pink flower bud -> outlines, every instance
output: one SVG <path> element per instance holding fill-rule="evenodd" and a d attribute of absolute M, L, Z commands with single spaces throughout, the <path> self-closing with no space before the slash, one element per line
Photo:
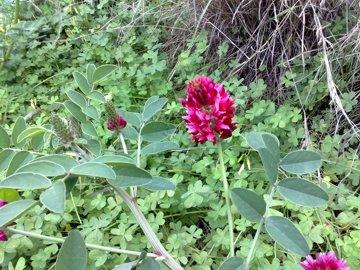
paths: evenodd
<path fill-rule="evenodd" d="M 118 115 L 116 120 L 109 119 L 107 123 L 107 128 L 112 131 L 120 131 L 124 128 L 126 127 L 127 123 L 122 116 Z"/>

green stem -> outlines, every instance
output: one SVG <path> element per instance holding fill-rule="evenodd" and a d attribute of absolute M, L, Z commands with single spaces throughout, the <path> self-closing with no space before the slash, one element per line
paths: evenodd
<path fill-rule="evenodd" d="M 231 206 L 229 194 L 229 186 L 227 180 L 223 154 L 222 144 L 220 141 L 218 144 L 218 148 L 220 164 L 222 173 L 222 177 L 224 192 L 223 194 L 225 198 L 226 204 L 228 223 L 229 228 L 230 248 L 230 255 L 232 258 L 235 254 L 234 243 L 234 229 L 233 219 L 231 211 Z"/>
<path fill-rule="evenodd" d="M 144 124 L 142 124 L 140 128 L 138 133 L 137 146 L 137 155 L 136 164 L 139 169 L 141 165 L 141 150 L 142 140 L 141 133 L 142 129 L 144 126 Z M 137 195 L 137 188 L 135 185 L 134 190 L 134 197 L 138 196 Z"/>
<path fill-rule="evenodd" d="M 322 218 L 322 216 L 318 208 L 316 208 L 315 211 L 319 220 L 320 224 L 322 225 L 326 224 L 325 223 Z M 327 241 L 328 246 L 327 250 L 334 250 L 332 246 L 328 236 L 326 234 L 325 237 Z"/>
<path fill-rule="evenodd" d="M 123 150 L 125 154 L 128 154 L 128 152 L 124 137 L 122 133 L 120 131 L 118 135 L 119 136 L 122 146 Z"/>
<path fill-rule="evenodd" d="M 82 221 L 78 212 L 77 207 L 74 200 L 72 192 L 70 192 L 70 195 L 71 199 L 75 212 L 80 224 L 82 224 Z"/>
<path fill-rule="evenodd" d="M 118 135 L 119 138 L 121 142 L 123 150 L 125 154 L 128 154 L 128 151 L 124 137 L 121 131 L 120 131 Z M 136 187 L 130 187 L 130 193 L 133 198 L 137 197 L 136 196 Z"/>
<path fill-rule="evenodd" d="M 14 22 L 16 25 L 19 21 L 20 17 L 20 0 L 16 0 L 15 3 L 15 11 Z"/>
<path fill-rule="evenodd" d="M 72 145 L 77 152 L 81 154 L 81 157 L 87 161 L 91 160 L 91 157 L 80 147 L 75 143 L 72 143 Z"/>
<path fill-rule="evenodd" d="M 151 245 L 158 256 L 164 257 L 163 262 L 172 270 L 181 270 L 183 269 L 178 262 L 173 259 L 163 246 L 155 233 L 152 229 L 150 225 L 145 217 L 139 208 L 135 200 L 124 190 L 120 188 L 113 186 L 114 190 L 119 194 L 130 209 Z"/>
<path fill-rule="evenodd" d="M 54 237 L 46 236 L 39 234 L 25 231 L 17 229 L 11 227 L 7 227 L 6 230 L 8 231 L 16 234 L 20 234 L 25 236 L 39 239 L 58 243 L 62 243 L 66 240 L 65 239 Z M 130 255 L 139 256 L 143 253 L 140 252 L 127 250 L 114 248 L 112 247 L 102 246 L 93 244 L 89 244 L 85 243 L 85 246 L 90 249 L 96 249 L 114 253 Z M 159 260 L 164 260 L 165 258 L 153 253 L 147 253 L 146 256 L 148 257 L 155 258 Z"/>
<path fill-rule="evenodd" d="M 278 181 L 276 181 L 274 185 L 272 187 L 267 204 L 266 205 L 265 212 L 263 216 L 260 221 L 259 225 L 254 238 L 248 255 L 246 259 L 246 265 L 245 269 L 249 269 L 249 266 L 253 256 L 256 246 L 261 230 L 267 216 L 267 214 L 274 196 L 276 188 L 277 188 Z"/>

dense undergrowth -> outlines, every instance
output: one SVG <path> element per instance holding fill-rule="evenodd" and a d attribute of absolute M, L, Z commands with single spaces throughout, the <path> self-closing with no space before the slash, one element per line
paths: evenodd
<path fill-rule="evenodd" d="M 223 84 L 236 100 L 236 120 L 239 124 L 233 136 L 225 142 L 225 163 L 229 166 L 228 177 L 231 187 L 250 187 L 260 194 L 269 189 L 260 159 L 246 144 L 244 135 L 252 130 L 272 132 L 281 140 L 281 154 L 300 148 L 312 150 L 322 155 L 323 163 L 322 169 L 308 177 L 327 191 L 330 197 L 328 206 L 315 209 L 301 207 L 281 201 L 278 193 L 272 203 L 272 215 L 285 216 L 295 222 L 306 237 L 313 253 L 332 250 L 345 259 L 352 270 L 360 265 L 359 183 L 360 179 L 359 143 L 359 53 L 357 37 L 356 4 L 349 2 L 332 6 L 330 15 L 318 19 L 324 28 L 321 35 L 314 22 L 308 25 L 310 34 L 305 38 L 306 46 L 301 47 L 301 35 L 292 44 L 291 37 L 283 35 L 262 46 L 268 46 L 265 55 L 255 55 L 258 60 L 243 67 L 239 52 L 243 47 L 248 55 L 254 54 L 249 29 L 236 27 L 243 21 L 240 15 L 231 29 L 222 24 L 221 12 L 235 11 L 237 6 L 217 8 L 216 3 L 201 1 L 194 7 L 194 1 L 100 1 L 21 1 L 20 22 L 14 23 L 14 1 L 0 1 L 0 39 L 2 59 L 0 70 L 0 124 L 9 132 L 18 116 L 24 116 L 28 124 L 47 124 L 51 113 L 68 115 L 62 103 L 67 97 L 66 92 L 78 88 L 71 75 L 75 70 L 85 72 L 87 64 L 115 64 L 119 67 L 99 84 L 98 90 L 105 95 L 110 92 L 117 107 L 135 112 L 152 95 L 165 96 L 170 100 L 156 119 L 175 123 L 178 129 L 171 139 L 179 145 L 179 149 L 161 155 L 148 157 L 141 165 L 153 174 L 169 178 L 177 187 L 175 191 L 150 192 L 140 189 L 139 205 L 168 251 L 188 269 L 216 269 L 229 253 L 225 202 L 219 192 L 222 188 L 220 171 L 214 146 L 210 143 L 198 144 L 189 141 L 181 116 L 184 112 L 177 98 L 185 96 L 185 84 L 197 75 L 204 74 Z M 55 214 L 38 205 L 17 220 L 16 227 L 50 236 L 65 236 L 73 228 L 80 230 L 86 242 L 119 247 L 126 249 L 151 252 L 151 248 L 125 204 L 119 204 L 119 199 L 107 192 L 97 192 L 100 187 L 89 181 L 79 181 L 67 202 L 65 214 Z M 60 245 L 14 235 L 8 241 L 0 243 L 0 263 L 4 269 L 52 269 Z M 252 269 L 302 269 L 296 264 L 301 258 L 286 251 L 264 234 L 260 238 Z M 234 206 L 236 245 L 237 256 L 246 257 L 257 226 L 238 215 Z M 92 249 L 89 253 L 88 269 L 109 269 L 128 260 L 127 256 Z M 96 130 L 102 143 L 110 145 L 113 140 L 103 121 L 99 121 Z M 38 191 L 21 192 L 22 198 L 38 198 Z M 290 7 L 276 6 L 281 14 L 268 14 L 268 20 L 277 15 L 284 15 Z M 262 35 L 277 31 L 286 31 L 279 26 L 275 29 L 270 25 Z M 320 46 L 322 38 L 329 42 L 327 52 Z M 31 151 L 44 152 L 43 146 L 34 144 Z M 333 81 L 337 87 L 335 96 L 329 86 Z M 319 1 L 314 1 L 314 10 L 321 9 Z M 300 14 L 300 7 L 295 5 L 294 14 Z M 270 57 L 272 45 L 276 47 L 276 53 Z M 103 107 L 99 103 L 97 110 L 102 113 Z M 286 21 L 287 25 L 294 26 L 293 21 Z M 325 62 L 324 52 L 331 61 Z M 5 178 L 4 170 L 0 175 L 0 179 Z M 130 148 L 136 149 L 134 142 Z"/>

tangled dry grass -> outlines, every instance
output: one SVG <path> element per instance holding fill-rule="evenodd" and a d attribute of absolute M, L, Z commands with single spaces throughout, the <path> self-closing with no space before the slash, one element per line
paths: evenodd
<path fill-rule="evenodd" d="M 210 47 L 207 59 L 212 59 L 211 54 L 216 54 L 217 48 L 222 42 L 227 41 L 230 46 L 227 56 L 221 64 L 236 58 L 239 64 L 225 74 L 224 80 L 231 76 L 237 76 L 244 79 L 245 85 L 260 78 L 265 80 L 268 86 L 267 98 L 275 99 L 283 103 L 286 99 L 286 89 L 282 88 L 280 78 L 286 70 L 292 69 L 294 59 L 300 59 L 304 69 L 306 65 L 305 56 L 313 56 L 320 53 L 323 57 L 322 70 L 323 76 L 327 77 L 329 103 L 337 117 L 333 128 L 334 132 L 348 128 L 352 128 L 352 135 L 360 137 L 360 107 L 359 103 L 351 112 L 346 112 L 340 99 L 343 92 L 353 91 L 357 93 L 355 99 L 360 97 L 360 79 L 359 75 L 360 53 L 359 47 L 360 21 L 358 21 L 359 7 L 359 1 L 346 0 L 198 0 L 191 0 L 187 1 L 180 1 L 189 12 L 180 14 L 183 18 L 178 20 L 181 27 L 172 30 L 169 40 L 176 41 L 176 47 L 170 48 L 170 51 L 178 49 L 182 40 L 188 40 L 194 37 L 203 30 L 209 31 Z M 340 16 L 346 17 L 346 30 L 340 34 L 332 32 L 329 26 Z M 339 76 L 348 83 L 339 88 L 335 82 Z M 173 51 L 170 55 L 177 55 Z M 207 64 L 211 64 L 210 60 Z"/>

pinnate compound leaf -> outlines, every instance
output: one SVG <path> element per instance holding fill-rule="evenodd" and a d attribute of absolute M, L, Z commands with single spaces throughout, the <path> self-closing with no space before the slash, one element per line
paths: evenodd
<path fill-rule="evenodd" d="M 176 129 L 174 125 L 161 122 L 152 122 L 150 123 L 145 125 L 142 130 L 141 132 L 141 136 L 147 141 L 152 142 L 161 141 L 170 135 L 174 133 Z"/>
<path fill-rule="evenodd" d="M 80 232 L 76 230 L 72 230 L 67 237 L 61 247 L 56 261 L 56 265 L 55 270 L 85 270 L 87 263 L 87 252 L 84 240 Z"/>
<path fill-rule="evenodd" d="M 124 137 L 124 138 L 132 140 L 137 140 L 138 138 L 138 133 L 136 129 L 129 125 L 128 125 L 123 129 L 121 130 L 123 131 L 121 131 Z"/>
<path fill-rule="evenodd" d="M 135 164 L 135 161 L 129 156 L 125 154 L 123 155 L 118 154 L 120 155 L 108 155 L 100 156 L 91 161 L 94 162 L 96 162 L 103 163 L 111 165 L 122 164 L 124 163 Z"/>
<path fill-rule="evenodd" d="M 90 139 L 85 146 L 88 151 L 90 152 L 95 156 L 99 156 L 101 153 L 102 147 L 101 149 L 101 144 L 98 140 L 92 139 Z"/>
<path fill-rule="evenodd" d="M 89 99 L 97 101 L 101 103 L 105 103 L 105 98 L 103 94 L 98 91 L 92 91 L 88 96 L 87 94 L 87 98 L 89 98 Z"/>
<path fill-rule="evenodd" d="M 82 112 L 91 118 L 97 121 L 99 121 L 99 117 L 100 117 L 98 112 L 96 108 L 92 105 L 85 107 L 82 109 Z"/>
<path fill-rule="evenodd" d="M 280 155 L 279 142 L 277 138 L 273 135 L 269 133 L 266 133 L 262 135 L 263 140 L 265 144 L 265 148 L 269 150 L 269 151 L 272 155 L 274 159 L 278 164 L 280 161 Z"/>
<path fill-rule="evenodd" d="M 230 192 L 231 197 L 240 214 L 250 221 L 255 222 L 260 221 L 264 214 L 265 214 L 266 204 L 262 197 L 256 193 L 250 190 L 242 188 L 233 188 Z"/>
<path fill-rule="evenodd" d="M 43 160 L 37 161 L 39 160 L 36 160 L 23 166 L 19 168 L 16 172 L 17 173 L 24 173 L 24 172 L 40 174 L 42 175 L 51 177 L 56 176 L 64 175 L 66 172 L 65 168 L 58 164 L 50 161 Z"/>
<path fill-rule="evenodd" d="M 71 115 L 75 117 L 80 123 L 86 122 L 86 116 L 82 111 L 80 107 L 73 102 L 69 100 L 68 100 L 64 102 L 64 104 L 65 108 L 69 111 Z"/>
<path fill-rule="evenodd" d="M 93 79 L 94 70 L 95 72 L 96 66 L 93 64 L 88 64 L 86 70 L 86 74 L 87 82 L 89 83 L 90 87 L 91 88 L 92 88 L 93 82 L 92 77 Z"/>
<path fill-rule="evenodd" d="M 70 100 L 80 107 L 83 108 L 85 108 L 87 106 L 87 102 L 85 97 L 81 94 L 76 91 L 72 90 L 70 90 L 67 92 L 66 93 Z"/>
<path fill-rule="evenodd" d="M 12 132 L 12 136 L 11 134 L 12 141 L 15 147 L 20 147 L 20 148 L 24 146 L 26 142 L 24 141 L 20 143 L 18 143 L 18 138 L 19 134 L 27 128 L 26 122 L 24 118 L 25 117 L 19 116 L 21 117 L 18 117 L 15 123 Z"/>
<path fill-rule="evenodd" d="M 174 190 L 176 189 L 176 185 L 169 180 L 161 177 L 155 176 L 154 178 L 153 176 L 151 182 L 142 186 L 143 188 L 154 191 L 167 190 Z"/>
<path fill-rule="evenodd" d="M 283 217 L 277 216 L 271 216 L 266 218 L 265 222 L 265 226 L 268 233 L 272 239 L 285 248 L 298 255 L 303 256 L 307 256 L 310 252 L 309 247 L 304 237 L 301 233 L 292 222 L 287 219 Z"/>
<path fill-rule="evenodd" d="M 239 257 L 230 257 L 230 258 L 223 262 L 220 266 L 218 270 L 245 270 L 244 260 Z"/>
<path fill-rule="evenodd" d="M 322 163 L 322 161 L 320 155 L 312 151 L 302 150 L 298 150 L 300 151 L 295 151 L 288 154 L 284 157 L 280 164 L 280 167 L 287 172 L 295 174 L 304 174 L 312 172 L 320 168 Z"/>
<path fill-rule="evenodd" d="M 152 117 L 159 111 L 161 110 L 163 106 L 167 103 L 168 99 L 166 98 L 160 98 L 156 96 L 153 96 L 152 98 L 151 96 L 145 104 L 143 114 L 143 120 L 146 121 L 147 121 Z"/>
<path fill-rule="evenodd" d="M 25 140 L 27 139 L 36 137 L 43 134 L 47 132 L 51 132 L 51 130 L 46 129 L 42 127 L 34 126 L 36 127 L 30 127 L 20 133 L 17 138 L 17 142 L 20 143 Z"/>
<path fill-rule="evenodd" d="M 7 168 L 9 165 L 11 161 L 15 154 L 15 152 L 9 149 L 6 149 L 0 152 L 0 171 L 1 171 Z"/>
<path fill-rule="evenodd" d="M 258 151 L 260 156 L 267 176 L 270 182 L 273 184 L 276 182 L 278 175 L 278 169 L 280 160 L 280 156 L 279 143 L 278 138 L 274 135 L 270 133 L 264 132 L 252 132 L 247 134 L 246 138 L 247 142 L 254 150 Z"/>
<path fill-rule="evenodd" d="M 161 270 L 161 266 L 160 265 L 155 259 L 150 258 L 146 258 L 144 259 L 143 259 L 139 267 L 139 270 Z"/>
<path fill-rule="evenodd" d="M 6 131 L 5 130 L 5 129 L 0 126 L 0 148 L 6 148 L 10 147 L 10 138 Z"/>
<path fill-rule="evenodd" d="M 93 124 L 89 121 L 86 122 L 81 124 L 81 128 L 83 132 L 84 133 L 90 136 L 94 137 L 98 137 L 97 131 Z"/>
<path fill-rule="evenodd" d="M 283 197 L 292 202 L 301 206 L 310 207 L 318 207 L 326 205 L 329 198 L 326 192 L 318 186 L 311 182 L 300 178 L 286 178 L 280 182 L 278 186 L 278 190 Z"/>
<path fill-rule="evenodd" d="M 145 185 L 151 182 L 152 180 L 152 176 L 147 172 L 146 171 L 136 167 L 135 165 L 127 164 L 121 164 L 123 165 L 118 165 L 114 167 L 114 170 L 116 174 L 116 179 L 108 179 L 108 182 L 112 185 L 119 187 L 140 186 Z"/>
<path fill-rule="evenodd" d="M 87 176 L 92 177 L 97 177 L 104 178 L 115 179 L 116 177 L 114 170 L 110 167 L 104 164 L 96 162 L 87 162 L 74 167 L 70 170 L 71 174 Z"/>
<path fill-rule="evenodd" d="M 157 101 L 158 99 L 159 101 L 159 96 L 152 96 L 150 97 L 146 100 L 146 101 L 144 105 L 144 108 L 147 107 L 152 103 Z"/>
<path fill-rule="evenodd" d="M 270 133 L 264 132 L 251 132 L 247 134 L 246 139 L 247 142 L 250 147 L 257 151 L 260 149 L 258 148 L 268 148 L 267 141 L 269 141 L 270 140 L 265 141 L 264 138 L 267 136 L 271 136 L 278 146 L 280 145 L 278 138 L 274 135 Z"/>
<path fill-rule="evenodd" d="M 38 150 L 42 148 L 43 147 L 45 142 L 44 139 L 45 133 L 41 133 L 41 134 L 35 136 L 30 139 L 30 144 L 29 142 L 30 147 L 34 149 L 34 150 Z"/>
<path fill-rule="evenodd" d="M 0 188 L 4 188 L 21 189 L 27 190 L 42 189 L 47 188 L 51 186 L 51 181 L 46 177 L 42 175 L 33 173 L 17 173 L 8 177 L 1 181 L 0 182 Z"/>
<path fill-rule="evenodd" d="M 142 148 L 141 153 L 144 155 L 148 155 L 160 153 L 166 151 L 167 151 L 178 148 L 179 147 L 178 144 L 177 144 L 173 142 L 154 142 Z"/>
<path fill-rule="evenodd" d="M 117 113 L 121 115 L 127 122 L 127 123 L 132 125 L 136 127 L 138 127 L 143 123 L 142 116 L 140 113 L 130 112 L 120 109 L 117 109 Z"/>
<path fill-rule="evenodd" d="M 66 188 L 66 192 L 68 193 L 72 191 L 72 190 L 75 186 L 79 178 L 79 177 L 75 175 L 71 175 L 65 179 L 64 182 Z"/>
<path fill-rule="evenodd" d="M 259 150 L 258 151 L 262 161 L 265 171 L 266 174 L 270 182 L 273 184 L 275 183 L 278 177 L 278 172 L 279 162 L 270 151 L 266 148 L 259 148 Z"/>
<path fill-rule="evenodd" d="M 0 228 L 5 226 L 10 223 L 18 217 L 23 213 L 28 210 L 36 204 L 37 202 L 33 200 L 19 200 L 10 203 L 0 208 Z"/>
<path fill-rule="evenodd" d="M 95 83 L 101 80 L 107 76 L 115 70 L 117 69 L 117 66 L 115 65 L 106 64 L 108 65 L 104 65 L 97 67 L 93 73 L 93 78 L 92 76 L 93 83 Z"/>
<path fill-rule="evenodd" d="M 66 171 L 68 171 L 72 168 L 78 165 L 78 162 L 74 159 L 68 156 L 64 155 L 56 154 L 52 154 L 54 155 L 41 156 L 43 157 L 35 158 L 37 159 L 33 162 L 38 161 L 48 161 L 53 162 L 64 167 Z"/>
<path fill-rule="evenodd" d="M 6 174 L 6 176 L 8 176 L 14 173 L 20 167 L 27 164 L 34 159 L 33 155 L 30 152 L 26 151 L 19 151 L 21 152 L 17 152 L 12 159 L 8 167 Z"/>
<path fill-rule="evenodd" d="M 56 182 L 53 186 L 46 190 L 42 192 L 40 196 L 40 200 L 44 206 L 50 210 L 51 211 L 57 213 L 63 213 L 65 209 L 66 195 L 66 188 L 64 182 L 60 180 Z"/>
<path fill-rule="evenodd" d="M 86 95 L 90 92 L 90 87 L 87 80 L 85 76 L 79 72 L 75 71 L 74 73 L 73 71 L 73 76 L 75 80 L 75 81 L 82 92 Z"/>

